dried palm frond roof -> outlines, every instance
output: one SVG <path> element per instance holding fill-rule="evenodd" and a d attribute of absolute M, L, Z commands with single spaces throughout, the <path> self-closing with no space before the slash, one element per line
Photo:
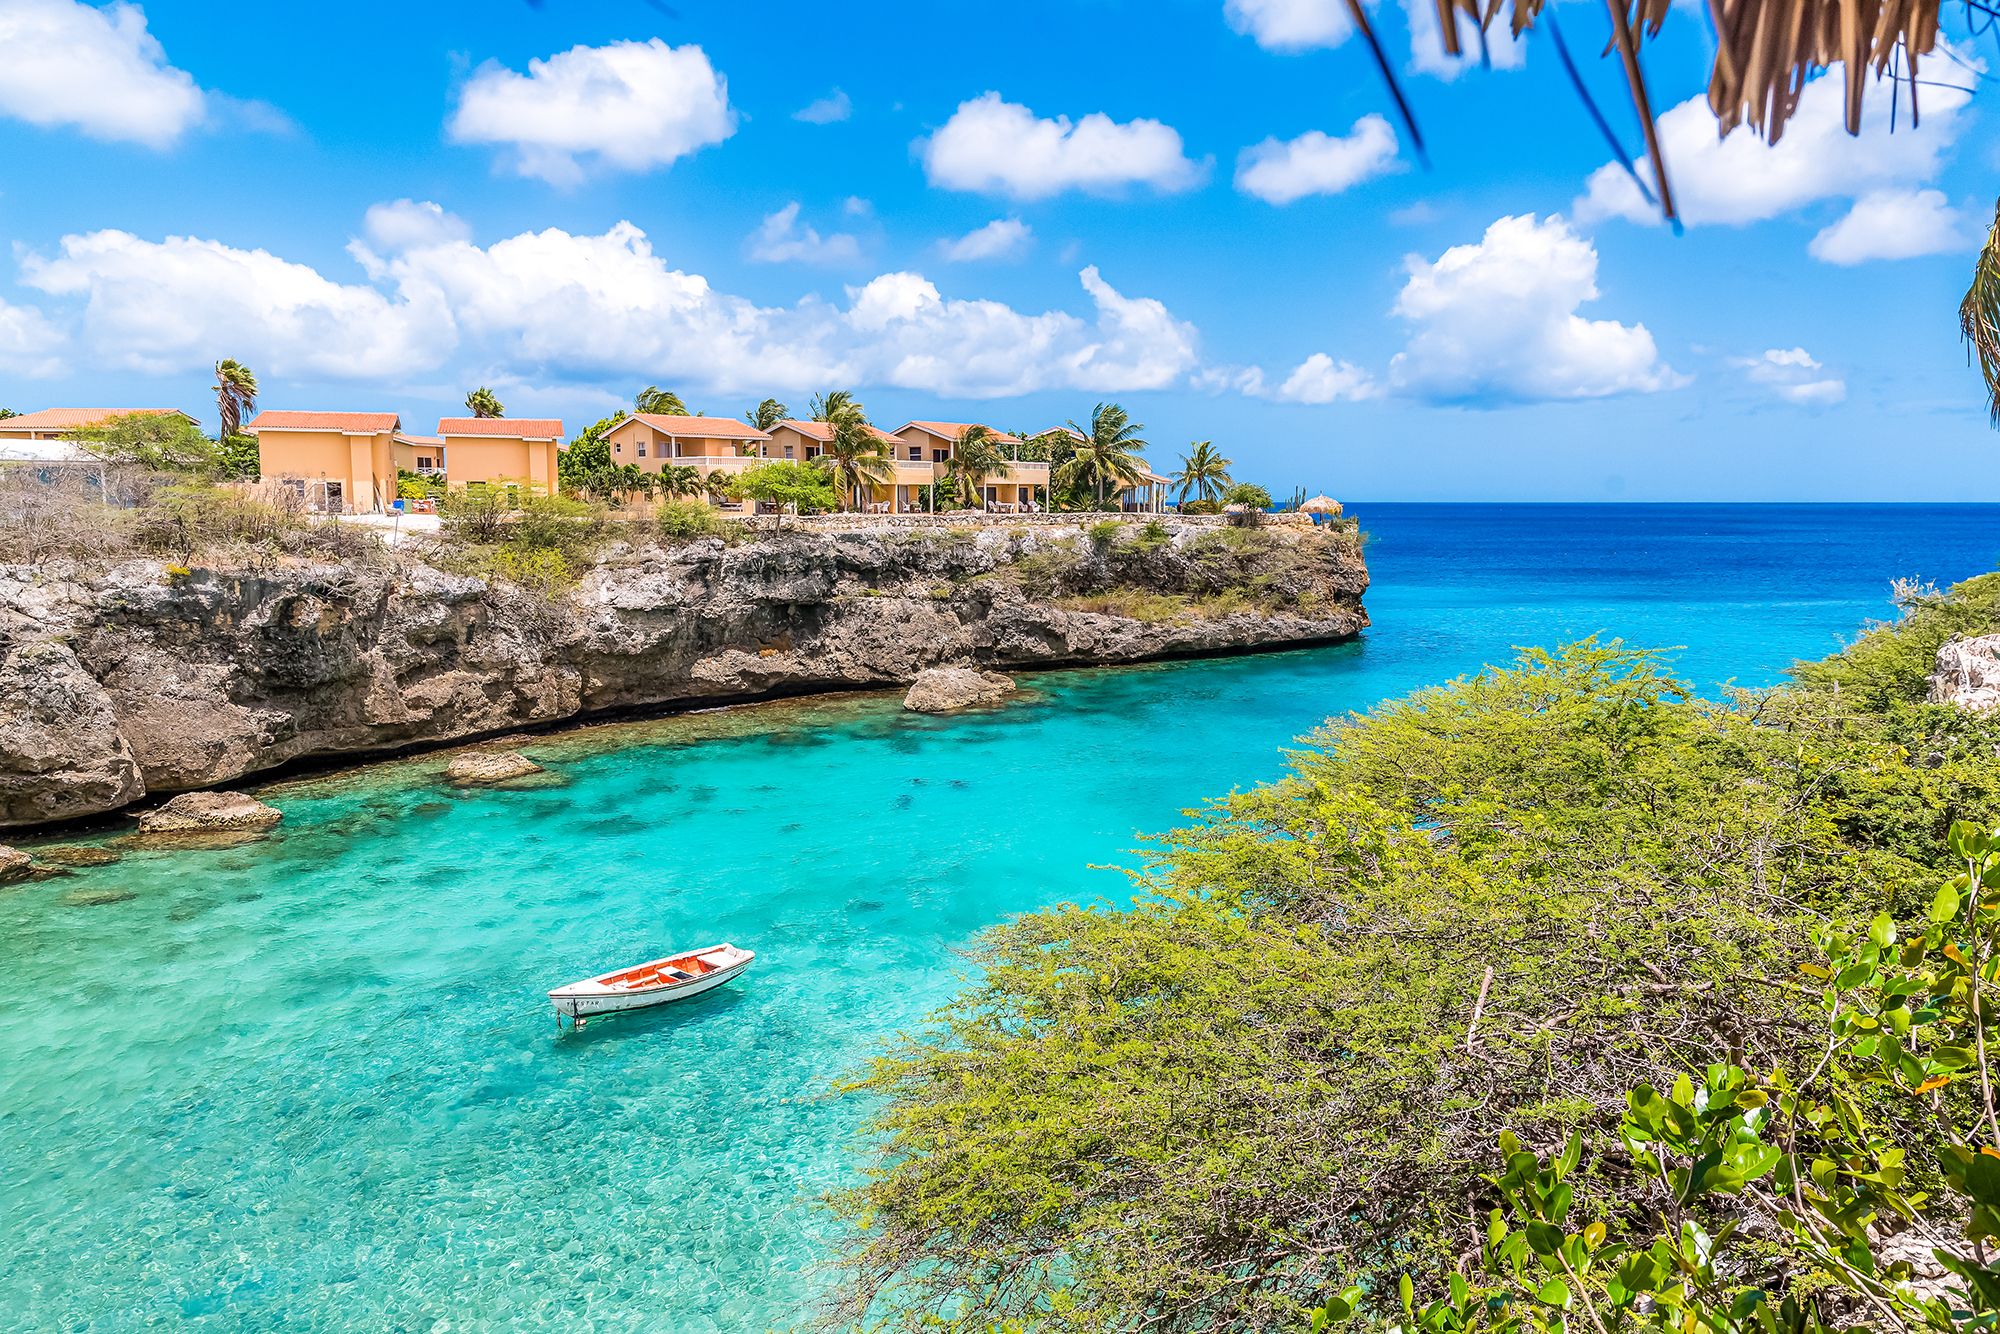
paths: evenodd
<path fill-rule="evenodd" d="M 1918 124 L 1918 61 L 1936 51 L 1943 0 L 1707 0 L 1718 39 L 1707 99 L 1723 136 L 1745 123 L 1769 143 L 1778 142 L 1808 80 L 1837 63 L 1842 66 L 1845 89 L 1845 125 L 1850 134 L 1860 133 L 1866 80 L 1891 74 L 1908 80 L 1911 121 Z M 1606 0 L 1613 34 L 1606 51 L 1617 51 L 1644 134 L 1663 215 L 1674 221 L 1676 211 L 1639 56 L 1641 41 L 1657 36 L 1670 10 L 1670 0 Z M 1567 69 L 1571 66 L 1549 0 L 1438 0 L 1434 0 L 1444 51 L 1455 57 L 1464 55 L 1457 18 L 1462 15 L 1476 25 L 1483 56 L 1489 30 L 1506 6 L 1516 41 L 1546 16 Z M 1421 134 L 1360 0 L 1345 0 L 1349 14 L 1370 47 L 1418 153 L 1423 153 Z M 1970 9 L 1992 12 L 1981 0 L 1964 0 Z M 1610 139 L 1609 130 L 1592 105 L 1592 115 Z"/>
<path fill-rule="evenodd" d="M 1808 81 L 1837 64 L 1841 67 L 1845 93 L 1844 122 L 1849 135 L 1860 134 L 1867 79 L 1906 79 L 1910 125 L 1920 124 L 1919 61 L 1936 53 L 1944 0 L 1706 0 L 1717 40 L 1707 99 L 1723 137 L 1745 123 L 1768 143 L 1778 143 Z M 1655 199 L 1582 84 L 1547 0 L 1433 0 L 1446 53 L 1464 56 L 1458 22 L 1461 15 L 1474 25 L 1484 59 L 1489 31 L 1507 3 L 1512 35 L 1517 41 L 1543 17 L 1565 70 L 1612 150 L 1642 193 Z M 1659 35 L 1672 0 L 1606 0 L 1612 34 L 1606 52 L 1616 49 L 1643 132 L 1660 211 L 1679 228 L 1670 181 L 1639 56 L 1641 41 Z M 1993 423 L 2000 428 L 2000 207 L 1959 310 L 1962 336 L 1985 381 Z M 1420 159 L 1425 155 L 1421 132 L 1360 0 L 1345 0 L 1348 14 L 1367 44 Z M 1961 0 L 1968 17 L 2000 18 L 2000 0 Z"/>

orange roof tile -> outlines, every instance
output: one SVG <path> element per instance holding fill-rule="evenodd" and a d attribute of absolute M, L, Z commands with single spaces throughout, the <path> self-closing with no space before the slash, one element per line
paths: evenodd
<path fill-rule="evenodd" d="M 398 432 L 394 437 L 396 442 L 415 446 L 442 447 L 444 442 L 441 436 L 424 436 L 414 435 Z"/>
<path fill-rule="evenodd" d="M 80 429 L 96 425 L 112 417 L 130 415 L 188 415 L 178 409 L 160 408 L 49 408 L 0 420 L 0 430 L 59 430 Z"/>
<path fill-rule="evenodd" d="M 962 423 L 913 420 L 900 429 L 906 430 L 915 427 L 935 436 L 955 442 L 968 430 L 973 423 Z M 1022 443 L 1016 436 L 993 429 L 993 438 L 999 444 L 1017 444 Z"/>
<path fill-rule="evenodd" d="M 364 434 L 372 434 L 400 429 L 399 414 L 378 412 L 329 412 L 280 410 L 261 412 L 247 427 L 252 432 L 275 430 L 323 431 Z"/>
<path fill-rule="evenodd" d="M 448 438 L 452 436 L 539 440 L 560 439 L 563 433 L 563 422 L 557 419 L 455 417 L 439 419 L 438 435 Z"/>
<path fill-rule="evenodd" d="M 788 419 L 776 423 L 773 429 L 788 428 L 814 439 L 828 441 L 833 438 L 833 428 L 830 423 L 817 421 Z"/>
<path fill-rule="evenodd" d="M 629 419 L 643 422 L 664 435 L 692 438 L 719 438 L 762 441 L 770 438 L 767 434 L 738 419 L 668 414 L 632 414 Z"/>

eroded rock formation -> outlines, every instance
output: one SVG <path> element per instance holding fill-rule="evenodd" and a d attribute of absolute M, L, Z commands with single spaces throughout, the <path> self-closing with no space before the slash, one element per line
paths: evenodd
<path fill-rule="evenodd" d="M 115 810 L 150 796 L 221 785 L 298 760 L 439 745 L 630 708 L 735 701 L 829 689 L 898 687 L 940 663 L 988 669 L 1112 663 L 1339 640 L 1363 629 L 1366 572 L 1354 539 L 1290 524 L 1239 535 L 1170 520 L 1139 539 L 1132 524 L 1114 541 L 1080 526 L 789 533 L 732 544 L 709 538 L 676 548 L 615 546 L 557 603 L 518 589 L 405 561 L 373 569 L 311 564 L 168 577 L 153 560 L 96 568 L 0 567 L 0 828 L 24 827 Z"/>

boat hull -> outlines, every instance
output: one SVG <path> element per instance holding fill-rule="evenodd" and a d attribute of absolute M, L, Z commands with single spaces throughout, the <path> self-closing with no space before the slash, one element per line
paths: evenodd
<path fill-rule="evenodd" d="M 619 992 L 580 994 L 551 993 L 550 998 L 559 1014 L 574 1018 L 588 1018 L 606 1014 L 650 1008 L 688 999 L 728 983 L 747 970 L 752 960 L 746 959 L 737 964 L 706 974 L 687 982 Z"/>

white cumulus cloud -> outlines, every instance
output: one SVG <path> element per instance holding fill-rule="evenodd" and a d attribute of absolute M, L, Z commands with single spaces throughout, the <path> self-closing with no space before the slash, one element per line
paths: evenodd
<path fill-rule="evenodd" d="M 1314 130 L 1286 142 L 1272 137 L 1246 150 L 1240 155 L 1235 181 L 1238 190 L 1277 205 L 1286 205 L 1308 196 L 1336 194 L 1396 168 L 1398 139 L 1385 118 L 1372 113 L 1357 120 L 1347 136 L 1333 136 Z"/>
<path fill-rule="evenodd" d="M 526 75 L 489 62 L 468 79 L 447 129 L 454 142 L 504 146 L 517 172 L 561 185 L 577 184 L 591 165 L 635 173 L 659 168 L 730 137 L 737 125 L 724 81 L 699 45 L 673 47 L 656 38 L 644 42 L 622 41 L 599 47 L 579 46 L 543 59 L 530 60 Z"/>
<path fill-rule="evenodd" d="M 1862 133 L 1849 137 L 1844 126 L 1844 93 L 1840 77 L 1826 74 L 1808 83 L 1778 145 L 1767 145 L 1745 126 L 1719 140 L 1705 94 L 1681 103 L 1660 117 L 1659 130 L 1675 200 L 1687 225 L 1740 225 L 1776 217 L 1811 203 L 1832 199 L 1853 199 L 1884 188 L 1919 184 L 1932 179 L 1961 131 L 1969 93 L 1951 86 L 1924 87 L 1920 127 L 1910 127 L 1906 97 L 1892 135 L 1889 83 L 1870 80 L 1864 95 Z M 1592 174 L 1573 211 L 1583 223 L 1617 216 L 1650 225 L 1661 220 L 1617 163 L 1607 163 Z M 1641 175 L 1652 185 L 1651 166 L 1641 164 Z"/>
<path fill-rule="evenodd" d="M 1340 46 L 1354 31 L 1344 0 L 1226 0 L 1224 11 L 1228 23 L 1237 32 L 1249 36 L 1266 49 L 1285 52 Z"/>
<path fill-rule="evenodd" d="M 449 240 L 464 240 L 470 235 L 470 229 L 464 221 L 431 201 L 416 201 L 406 198 L 374 204 L 364 214 L 363 232 L 374 245 L 391 251 Z"/>
<path fill-rule="evenodd" d="M 1807 246 L 1811 256 L 1834 265 L 1851 266 L 1874 260 L 1896 260 L 1969 249 L 1973 243 L 1965 219 L 1940 190 L 1877 190 L 1859 198 L 1843 218 L 1819 232 Z"/>
<path fill-rule="evenodd" d="M 160 42 L 148 31 L 146 16 L 137 4 L 115 3 L 101 8 L 75 0 L 0 0 L 0 113 L 42 127 L 71 126 L 94 138 L 166 148 L 203 121 L 209 112 L 207 96 L 188 73 L 169 64 Z"/>
<path fill-rule="evenodd" d="M 1824 407 L 1839 403 L 1846 398 L 1846 385 L 1843 379 L 1824 372 L 1822 365 L 1800 346 L 1789 349 L 1770 349 L 1757 356 L 1737 359 L 1735 363 L 1752 383 L 1765 387 L 1778 397 L 1788 402 L 1809 407 Z"/>
<path fill-rule="evenodd" d="M 834 233 L 823 236 L 817 229 L 800 223 L 801 203 L 793 201 L 763 218 L 758 228 L 746 239 L 747 258 L 759 262 L 847 263 L 857 260 L 860 254 L 858 239 L 850 233 Z"/>
<path fill-rule="evenodd" d="M 118 229 L 64 237 L 53 258 L 30 253 L 21 260 L 22 282 L 53 296 L 80 300 L 82 339 L 100 364 L 152 374 L 197 370 L 221 355 L 236 355 L 277 376 L 316 374 L 347 378 L 381 378 L 440 365 L 454 341 L 450 314 L 437 302 L 392 298 L 370 286 L 342 284 L 262 250 L 240 250 L 214 241 L 178 236 L 154 243 Z"/>
<path fill-rule="evenodd" d="M 1599 297 L 1597 251 L 1559 216 L 1522 215 L 1495 220 L 1478 243 L 1452 247 L 1433 262 L 1412 254 L 1405 262 L 1409 276 L 1392 309 L 1413 328 L 1407 346 L 1391 360 L 1390 380 L 1397 390 L 1436 402 L 1496 403 L 1589 398 L 1672 389 L 1687 381 L 1664 362 L 1645 325 L 1584 318 L 1577 309 Z"/>
<path fill-rule="evenodd" d="M 996 91 L 962 103 L 942 128 L 915 145 L 932 185 L 1028 200 L 1046 198 L 1072 189 L 1105 195 L 1141 185 L 1163 193 L 1186 190 L 1201 182 L 1204 169 L 1185 155 L 1181 134 L 1159 120 L 1141 119 L 1120 123 L 1101 113 L 1092 113 L 1073 123 L 1068 117 L 1040 118 L 1027 107 L 1005 101 Z"/>
<path fill-rule="evenodd" d="M 1377 389 L 1371 376 L 1364 370 L 1345 361 L 1337 361 L 1326 353 L 1314 353 L 1292 371 L 1276 390 L 1275 397 L 1282 401 L 1310 404 L 1325 404 L 1340 400 L 1359 400 L 1375 396 Z"/>
<path fill-rule="evenodd" d="M 182 236 L 151 242 L 117 230 L 65 237 L 54 256 L 24 255 L 21 279 L 54 298 L 44 313 L 0 306 L 0 371 L 17 364 L 39 371 L 66 324 L 80 331 L 83 348 L 103 365 L 155 374 L 200 372 L 226 352 L 272 375 L 385 380 L 447 366 L 501 368 L 522 381 L 587 386 L 673 367 L 686 383 L 720 391 L 795 391 L 826 383 L 890 385 L 958 397 L 1000 397 L 1052 389 L 1108 394 L 1163 387 L 1182 379 L 1197 362 L 1197 332 L 1156 300 L 1119 293 L 1093 266 L 1078 274 L 1085 302 L 1076 310 L 1021 311 L 999 301 L 947 297 L 920 273 L 889 273 L 846 291 L 845 305 L 810 295 L 789 306 L 762 306 L 668 263 L 637 226 L 624 221 L 595 236 L 549 228 L 478 246 L 457 228 L 387 229 L 348 246 L 365 280 L 347 283 L 267 252 Z"/>
<path fill-rule="evenodd" d="M 938 251 L 949 261 L 964 262 L 1014 258 L 1022 253 L 1032 241 L 1032 229 L 1018 218 L 1003 218 L 994 220 L 960 237 L 940 242 Z"/>
<path fill-rule="evenodd" d="M 815 100 L 793 114 L 793 119 L 809 124 L 824 125 L 846 121 L 852 116 L 852 102 L 848 94 L 836 87 L 830 94 Z"/>
<path fill-rule="evenodd" d="M 45 378 L 60 374 L 64 368 L 60 352 L 66 336 L 38 310 L 32 307 L 12 305 L 0 299 L 0 372 L 31 378 Z"/>

